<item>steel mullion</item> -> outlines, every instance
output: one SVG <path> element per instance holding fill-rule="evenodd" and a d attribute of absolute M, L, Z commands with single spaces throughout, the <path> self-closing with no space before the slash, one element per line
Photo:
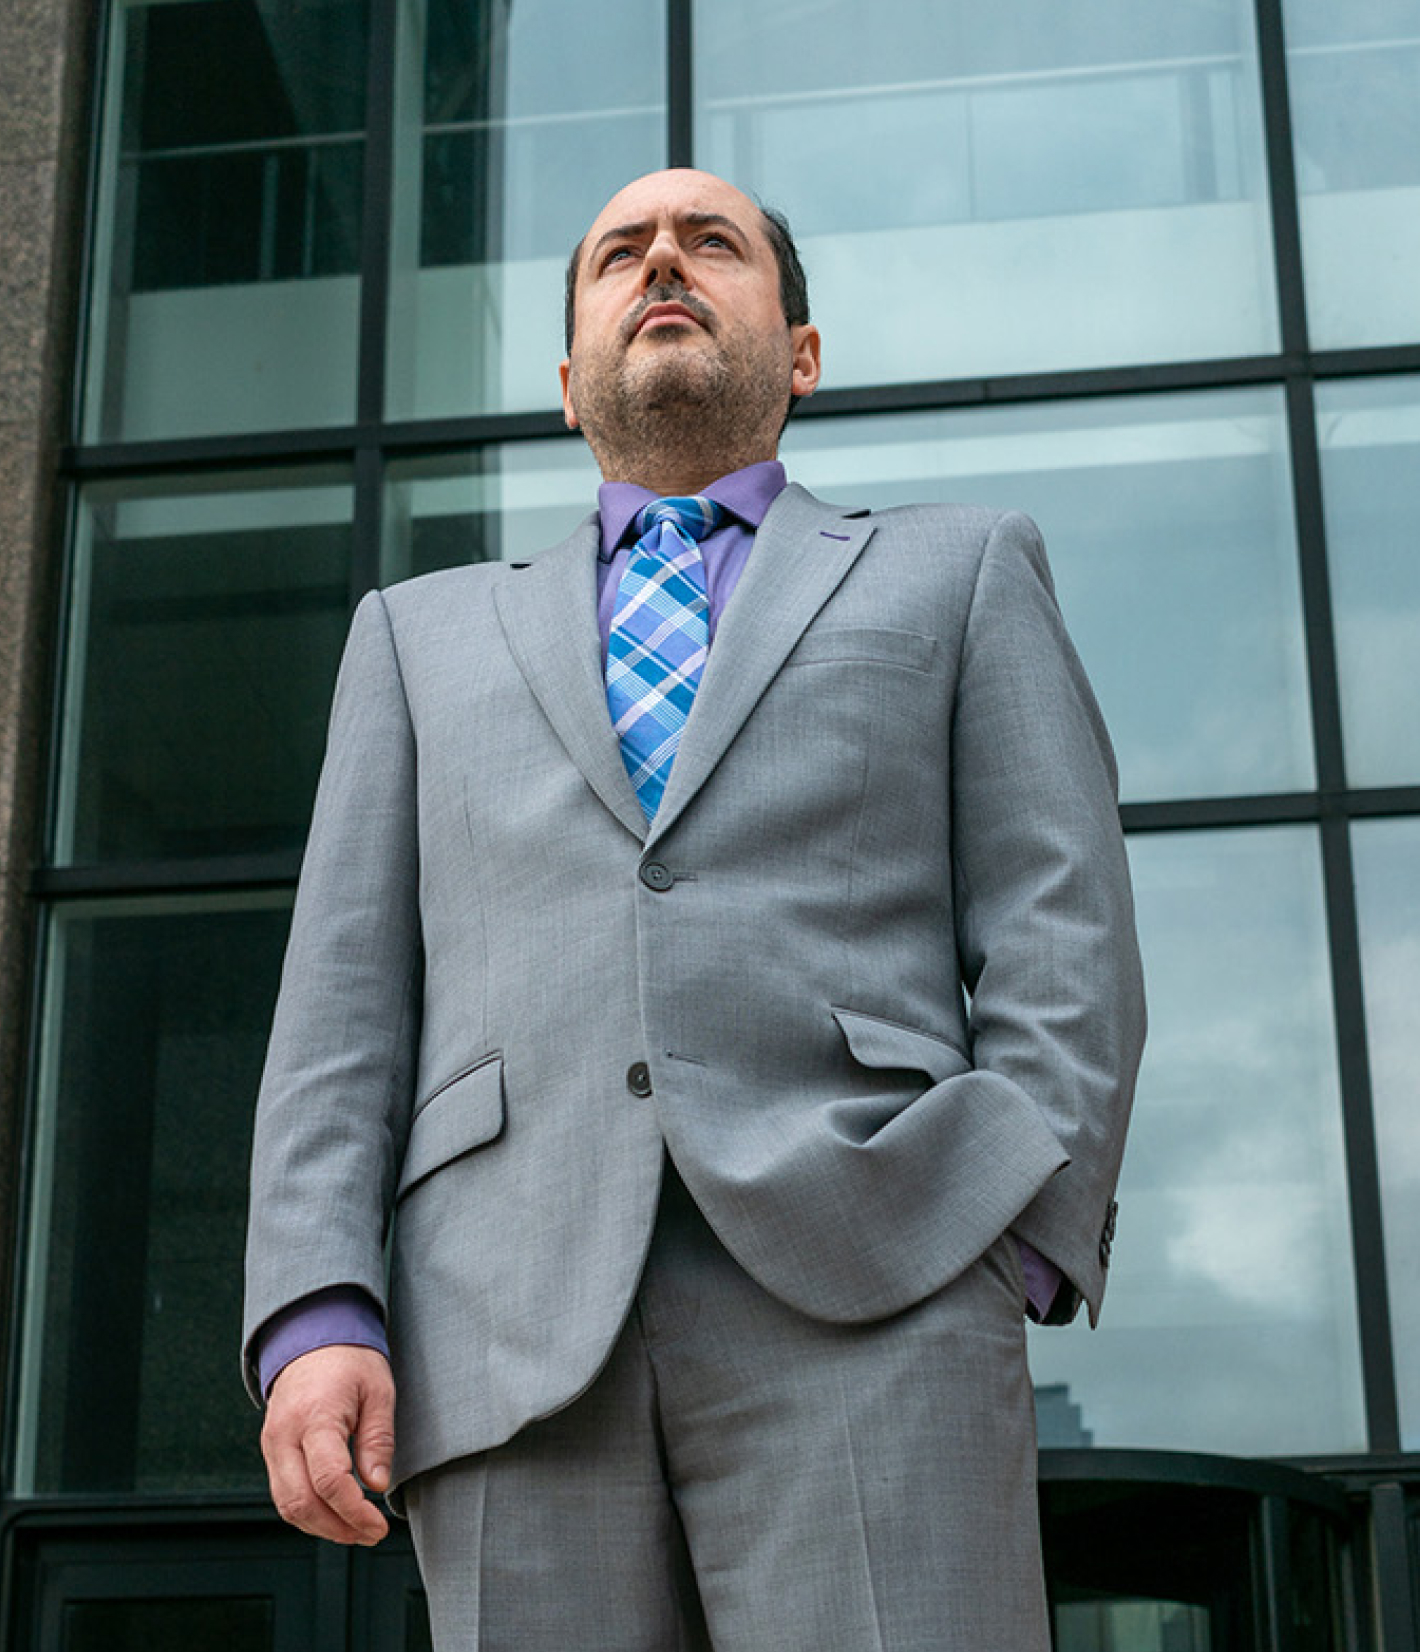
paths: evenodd
<path fill-rule="evenodd" d="M 190 859 L 156 858 L 146 861 L 109 862 L 78 866 L 52 866 L 37 868 L 31 875 L 30 887 L 33 897 L 47 901 L 113 896 L 186 893 L 199 894 L 295 886 L 301 862 L 301 850 L 223 855 Z"/>
<path fill-rule="evenodd" d="M 1266 164 L 1270 198 L 1281 343 L 1284 353 L 1305 357 L 1309 348 L 1303 272 L 1299 200 L 1288 89 L 1283 0 L 1257 0 L 1256 16 Z"/>
<path fill-rule="evenodd" d="M 1313 351 L 1311 358 L 1312 370 L 1317 377 L 1331 378 L 1420 372 L 1420 344 L 1390 345 Z"/>
<path fill-rule="evenodd" d="M 77 478 L 112 477 L 329 460 L 350 463 L 357 446 L 377 444 L 388 454 L 411 455 L 567 435 L 560 410 L 550 409 L 397 420 L 285 431 L 67 446 L 60 455 L 60 472 Z M 1294 358 L 1276 355 L 994 377 L 850 386 L 820 391 L 795 412 L 795 419 L 949 410 L 967 407 L 1281 384 L 1304 373 L 1304 365 Z M 1331 352 L 1311 358 L 1318 375 L 1330 378 L 1420 371 L 1420 346 L 1360 352 Z"/>
<path fill-rule="evenodd" d="M 368 63 L 366 93 L 366 137 L 362 222 L 356 423 L 366 429 L 377 427 L 384 414 L 393 196 L 395 0 L 368 0 Z"/>
<path fill-rule="evenodd" d="M 666 166 L 671 167 L 691 167 L 694 163 L 693 49 L 693 0 L 667 0 L 666 19 L 667 80 L 666 85 L 667 118 L 666 139 Z"/>
<path fill-rule="evenodd" d="M 1320 835 L 1351 1224 L 1363 1380 L 1370 1446 L 1375 1451 L 1399 1449 L 1399 1423 L 1378 1166 L 1350 832 L 1334 614 L 1327 563 L 1319 450 L 1313 381 L 1299 378 L 1289 381 L 1286 391 L 1303 613 L 1312 706 L 1314 746 L 1321 801 Z"/>
<path fill-rule="evenodd" d="M 379 581 L 382 509 L 381 422 L 385 415 L 391 273 L 396 97 L 397 0 L 369 0 L 366 143 L 361 258 L 356 428 L 353 458 L 354 498 L 349 576 L 351 606 Z"/>
<path fill-rule="evenodd" d="M 1319 451 L 1306 305 L 1300 207 L 1288 86 L 1284 0 L 1257 0 L 1256 16 L 1282 355 L 1305 365 L 1288 375 L 1285 388 L 1315 757 L 1322 804 L 1320 836 L 1357 1300 L 1358 1329 L 1369 1444 L 1377 1452 L 1399 1449 L 1399 1420 L 1378 1166 L 1361 975 L 1360 948 L 1349 821 L 1344 804 L 1346 777 L 1333 611 L 1327 563 Z"/>

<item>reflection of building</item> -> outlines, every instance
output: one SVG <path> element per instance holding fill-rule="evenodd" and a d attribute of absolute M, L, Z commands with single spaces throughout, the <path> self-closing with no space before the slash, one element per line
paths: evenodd
<path fill-rule="evenodd" d="M 418 1644 L 405 1552 L 316 1558 L 262 1513 L 252 1418 L 232 1376 L 246 1127 L 331 680 L 352 597 L 371 584 L 456 560 L 535 552 L 588 508 L 593 467 L 554 412 L 562 257 L 614 185 L 669 158 L 706 163 L 783 205 L 799 228 L 827 341 L 828 386 L 789 434 L 792 471 L 836 499 L 969 498 L 1024 505 L 1044 522 L 1064 604 L 1118 740 L 1154 1020 L 1104 1325 L 1034 1338 L 1035 1374 L 1078 1437 L 1047 1459 L 1046 1508 L 1063 1648 L 1237 1644 L 1270 1621 L 1282 1647 L 1413 1647 L 1420 1446 L 1420 1136 L 1414 1103 L 1420 973 L 1420 0 L 968 5 L 962 0 L 608 0 L 592 8 L 561 0 L 67 0 L 0 19 L 3 406 L 0 427 L 0 1199 L 15 1281 L 0 1313 L 11 1355 L 4 1472 L 15 1645 L 314 1645 L 305 1623 L 350 1647 Z M 1184 1530 L 1207 1508 L 1207 1546 Z"/>
<path fill-rule="evenodd" d="M 1071 1399 L 1069 1385 L 1065 1383 L 1036 1385 L 1035 1394 L 1038 1440 L 1042 1449 L 1090 1447 L 1094 1442 L 1093 1431 L 1084 1426 L 1081 1406 Z"/>

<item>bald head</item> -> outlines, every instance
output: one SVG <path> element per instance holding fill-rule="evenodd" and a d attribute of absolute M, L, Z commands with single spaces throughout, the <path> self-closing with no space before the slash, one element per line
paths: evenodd
<path fill-rule="evenodd" d="M 645 187 L 665 183 L 702 181 L 705 186 L 728 192 L 734 197 L 746 224 L 755 225 L 772 252 L 777 267 L 780 301 L 786 323 L 792 326 L 806 324 L 811 317 L 807 282 L 790 226 L 783 214 L 762 205 L 715 175 L 690 169 L 671 169 L 638 178 L 615 195 L 573 250 L 566 266 L 564 292 L 564 341 L 566 353 L 571 355 L 576 327 L 576 305 L 579 277 L 584 255 L 593 244 L 597 227 L 629 205 L 634 211 L 635 201 L 644 194 Z"/>

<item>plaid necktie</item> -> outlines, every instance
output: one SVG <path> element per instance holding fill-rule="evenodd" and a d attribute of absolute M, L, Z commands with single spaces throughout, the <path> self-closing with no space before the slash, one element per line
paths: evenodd
<path fill-rule="evenodd" d="M 655 817 L 705 663 L 708 644 L 708 605 L 704 567 L 698 543 L 724 519 L 724 509 L 708 498 L 660 498 L 645 506 L 634 521 L 638 539 L 631 549 L 618 589 L 609 635 L 606 673 L 608 704 L 628 772 L 648 821 Z"/>

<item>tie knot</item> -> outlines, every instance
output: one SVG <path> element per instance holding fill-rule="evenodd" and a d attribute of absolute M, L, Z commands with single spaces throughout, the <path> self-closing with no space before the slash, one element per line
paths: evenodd
<path fill-rule="evenodd" d="M 714 501 L 702 496 L 660 498 L 650 502 L 638 513 L 635 526 L 637 537 L 642 538 L 664 524 L 671 524 L 692 540 L 701 541 L 713 531 L 725 517 L 725 509 Z"/>

